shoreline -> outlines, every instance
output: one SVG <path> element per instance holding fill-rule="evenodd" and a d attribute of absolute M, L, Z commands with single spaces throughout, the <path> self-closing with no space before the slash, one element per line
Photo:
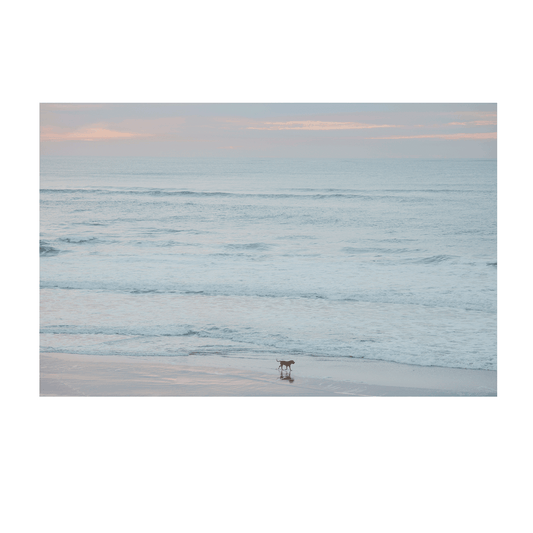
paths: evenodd
<path fill-rule="evenodd" d="M 421 367 L 381 361 L 359 360 L 351 362 L 349 376 L 346 372 L 346 365 L 328 364 L 326 377 L 323 366 L 315 365 L 308 368 L 295 366 L 288 379 L 288 374 L 262 366 L 229 366 L 220 360 L 200 361 L 198 357 L 183 361 L 176 358 L 137 356 L 102 356 L 61 353 L 40 353 L 40 396 L 187 396 L 209 397 L 332 396 L 497 396 L 497 372 L 489 370 L 474 370 L 437 367 Z"/>

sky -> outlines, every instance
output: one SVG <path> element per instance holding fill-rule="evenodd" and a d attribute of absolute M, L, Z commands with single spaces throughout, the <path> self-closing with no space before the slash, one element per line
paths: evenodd
<path fill-rule="evenodd" d="M 40 103 L 40 139 L 41 155 L 203 157 L 406 158 L 496 158 L 496 104 L 377 104 L 333 103 L 240 104 L 204 103 L 179 104 L 161 103 Z"/>

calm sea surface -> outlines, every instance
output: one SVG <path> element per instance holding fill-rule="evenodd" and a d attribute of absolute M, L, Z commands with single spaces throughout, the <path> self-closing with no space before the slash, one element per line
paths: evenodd
<path fill-rule="evenodd" d="M 496 161 L 487 160 L 223 159 L 42 157 L 41 162 L 40 224 L 41 351 L 109 355 L 217 358 L 266 361 L 282 359 L 350 364 L 356 357 L 419 365 L 496 370 Z"/>

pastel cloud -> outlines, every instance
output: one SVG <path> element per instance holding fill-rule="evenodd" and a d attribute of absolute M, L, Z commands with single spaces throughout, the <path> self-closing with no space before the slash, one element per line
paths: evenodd
<path fill-rule="evenodd" d="M 104 127 L 88 127 L 70 131 L 54 131 L 54 129 L 49 127 L 41 129 L 41 141 L 67 141 L 71 140 L 80 141 L 95 141 L 117 139 L 123 139 L 137 137 L 142 137 L 153 136 L 150 134 L 146 134 L 126 132 L 112 130 Z"/>
<path fill-rule="evenodd" d="M 493 120 L 482 120 L 463 122 L 453 122 L 447 124 L 449 125 L 454 125 L 475 126 L 496 125 L 497 123 L 495 119 Z"/>
<path fill-rule="evenodd" d="M 496 139 L 497 137 L 496 132 L 490 132 L 486 133 L 466 133 L 444 134 L 429 134 L 423 135 L 401 136 L 390 136 L 378 137 L 366 138 L 372 140 L 411 139 L 434 138 L 454 140 L 472 139 L 473 140 Z"/>
<path fill-rule="evenodd" d="M 317 131 L 332 130 L 347 130 L 362 129 L 385 128 L 389 128 L 400 127 L 395 125 L 381 124 L 372 124 L 352 122 L 310 121 L 312 120 L 302 121 L 268 122 L 264 122 L 262 126 L 248 126 L 247 129 L 266 130 L 313 130 Z"/>

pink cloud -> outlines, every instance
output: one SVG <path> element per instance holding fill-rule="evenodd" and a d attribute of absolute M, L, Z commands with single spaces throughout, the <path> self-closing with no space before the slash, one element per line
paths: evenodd
<path fill-rule="evenodd" d="M 75 128 L 68 128 L 56 126 L 45 126 L 41 127 L 41 142 L 52 141 L 110 141 L 122 139 L 153 138 L 163 138 L 166 136 L 176 134 L 185 121 L 182 117 L 170 117 L 168 118 L 142 119 L 128 119 L 115 123 L 103 123 L 103 122 L 87 124 L 81 127 Z"/>
<path fill-rule="evenodd" d="M 482 140 L 483 139 L 496 139 L 497 137 L 496 132 L 490 132 L 486 133 L 467 133 L 445 134 L 429 134 L 425 135 L 403 136 L 396 136 L 380 137 L 366 138 L 372 140 L 379 140 L 402 139 L 412 139 L 433 138 L 437 138 L 453 140 L 472 139 Z"/>
<path fill-rule="evenodd" d="M 308 120 L 302 121 L 268 122 L 264 122 L 262 126 L 248 126 L 247 129 L 266 130 L 318 130 L 322 131 L 327 130 L 343 130 L 362 129 L 385 128 L 390 128 L 399 127 L 401 126 L 382 124 L 384 125 L 352 122 L 312 121 Z"/>
<path fill-rule="evenodd" d="M 117 131 L 102 127 L 87 127 L 72 131 L 56 132 L 52 127 L 46 127 L 41 129 L 41 141 L 66 141 L 70 140 L 93 141 L 116 139 L 123 139 L 137 137 L 142 137 L 153 136 L 150 134 L 145 134 L 126 132 Z"/>
<path fill-rule="evenodd" d="M 474 126 L 495 125 L 497 124 L 495 120 L 475 120 L 477 121 L 459 122 L 453 122 L 447 124 L 449 125 L 457 125 Z"/>

